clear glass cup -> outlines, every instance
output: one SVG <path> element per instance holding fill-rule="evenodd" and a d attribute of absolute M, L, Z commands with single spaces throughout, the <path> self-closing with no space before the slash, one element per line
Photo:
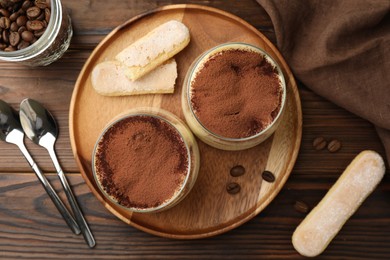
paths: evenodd
<path fill-rule="evenodd" d="M 171 113 L 162 109 L 145 107 L 143 108 L 138 108 L 132 109 L 118 116 L 106 126 L 96 143 L 93 154 L 92 163 L 93 174 L 96 182 L 103 195 L 118 207 L 119 207 L 132 212 L 146 213 L 159 212 L 170 208 L 176 205 L 186 197 L 191 190 L 195 183 L 197 178 L 200 164 L 200 158 L 198 146 L 195 138 L 189 128 L 178 117 Z M 120 204 L 114 197 L 107 193 L 100 180 L 98 171 L 96 166 L 97 154 L 99 151 L 99 143 L 107 131 L 116 124 L 122 120 L 133 116 L 140 116 L 153 117 L 166 122 L 176 130 L 184 143 L 186 148 L 188 161 L 187 172 L 184 181 L 177 188 L 172 197 L 168 199 L 157 207 L 142 208 L 128 207 Z"/>
<path fill-rule="evenodd" d="M 33 44 L 23 49 L 19 50 L 6 52 L 0 50 L 0 60 L 15 62 L 25 65 L 32 66 L 46 66 L 59 59 L 69 47 L 73 32 L 71 23 L 71 19 L 66 10 L 63 6 L 60 0 L 51 0 L 51 14 L 49 22 L 43 35 Z"/>
<path fill-rule="evenodd" d="M 182 101 L 181 99 L 182 108 L 187 124 L 198 138 L 209 145 L 222 150 L 230 150 L 234 151 L 247 149 L 258 145 L 272 135 L 280 123 L 285 106 L 286 94 L 286 85 L 283 73 L 275 60 L 261 48 L 246 43 L 238 42 L 234 42 L 230 43 L 224 43 L 208 50 L 199 56 L 191 65 L 188 70 L 182 86 Z M 230 138 L 219 135 L 206 128 L 197 116 L 191 103 L 191 86 L 196 74 L 207 60 L 214 55 L 221 53 L 225 50 L 233 50 L 247 50 L 252 51 L 264 56 L 275 68 L 280 79 L 280 84 L 282 91 L 281 102 L 281 106 L 278 113 L 271 124 L 257 134 L 248 137 L 240 138 Z"/>

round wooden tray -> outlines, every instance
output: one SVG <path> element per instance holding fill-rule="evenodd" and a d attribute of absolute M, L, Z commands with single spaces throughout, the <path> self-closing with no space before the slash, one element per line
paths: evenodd
<path fill-rule="evenodd" d="M 111 212 L 123 221 L 139 229 L 159 236 L 182 239 L 189 239 L 207 237 L 223 233 L 240 225 L 254 217 L 272 201 L 283 186 L 292 170 L 300 147 L 302 128 L 302 118 L 300 100 L 295 81 L 287 65 L 277 50 L 264 36 L 248 23 L 233 15 L 217 9 L 195 5 L 173 5 L 160 8 L 135 17 L 112 31 L 95 49 L 84 66 L 79 76 L 73 93 L 70 110 L 70 133 L 72 148 L 82 175 L 93 193 L 104 205 Z M 173 208 L 163 212 L 153 214 L 131 213 L 115 206 L 103 197 L 94 180 L 91 165 L 92 152 L 99 135 L 107 123 L 120 113 L 131 108 L 142 106 L 160 107 L 174 113 L 183 119 L 180 102 L 181 86 L 188 68 L 193 60 L 204 51 L 221 43 L 242 41 L 256 45 L 266 50 L 280 65 L 286 78 L 287 86 L 287 96 L 286 109 L 281 123 L 274 135 L 263 143 L 251 149 L 237 152 L 222 151 L 211 147 L 198 140 L 201 156 L 201 165 L 198 179 L 192 191 L 183 201 Z M 111 59 L 121 50 L 157 26 L 171 19 L 179 20 L 189 27 L 191 38 L 190 44 L 175 57 L 179 68 L 174 94 L 129 96 L 125 97 L 107 97 L 99 95 L 92 88 L 90 78 L 91 71 L 96 64 L 107 59 Z M 226 185 L 230 182 L 237 182 L 241 187 L 239 194 L 231 195 L 226 192 Z M 246 173 L 239 177 L 232 177 L 229 173 L 231 168 L 237 164 L 245 167 Z M 276 179 L 272 184 L 262 180 L 261 173 L 266 169 L 274 173 Z"/>

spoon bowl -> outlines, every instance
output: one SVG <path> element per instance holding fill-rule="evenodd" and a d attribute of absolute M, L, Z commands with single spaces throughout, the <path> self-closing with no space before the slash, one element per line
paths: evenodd
<path fill-rule="evenodd" d="M 23 128 L 28 138 L 32 140 L 33 142 L 46 148 L 54 146 L 56 139 L 58 135 L 58 128 L 56 122 L 50 112 L 44 108 L 41 104 L 34 100 L 30 99 L 26 99 L 22 101 L 20 111 L 20 121 Z"/>
<path fill-rule="evenodd" d="M 21 132 L 22 136 L 23 135 L 23 131 L 19 121 L 18 115 L 7 103 L 2 100 L 0 100 L 0 138 L 1 140 L 6 142 L 15 143 L 15 139 L 14 138 L 10 138 L 9 135 L 13 132 Z M 12 136 L 14 135 L 13 133 Z"/>

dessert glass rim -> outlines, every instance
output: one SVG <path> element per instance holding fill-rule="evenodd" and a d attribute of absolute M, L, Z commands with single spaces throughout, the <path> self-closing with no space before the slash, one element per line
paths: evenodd
<path fill-rule="evenodd" d="M 286 88 L 286 84 L 285 80 L 284 75 L 279 65 L 271 55 L 270 55 L 263 49 L 255 45 L 243 42 L 227 42 L 213 47 L 207 50 L 198 57 L 188 73 L 187 79 L 185 83 L 187 88 L 187 101 L 190 108 L 191 113 L 199 124 L 201 125 L 203 129 L 211 135 L 225 141 L 231 141 L 235 142 L 240 141 L 248 141 L 256 138 L 261 135 L 273 126 L 277 120 L 281 115 L 284 107 L 287 93 Z M 282 90 L 282 96 L 281 101 L 280 108 L 276 117 L 272 121 L 272 122 L 259 132 L 253 135 L 246 137 L 241 138 L 237 138 L 225 137 L 215 133 L 207 128 L 199 119 L 194 110 L 191 100 L 192 91 L 191 88 L 193 80 L 196 78 L 196 74 L 199 70 L 199 64 L 206 59 L 223 51 L 218 49 L 231 45 L 233 49 L 241 50 L 239 49 L 250 49 L 254 50 L 258 52 L 262 55 L 276 68 L 280 81 L 280 86 Z"/>
<path fill-rule="evenodd" d="M 8 52 L 0 50 L 0 55 L 2 60 L 6 60 L 6 61 L 10 60 L 17 59 L 17 61 L 22 61 L 33 58 L 39 55 L 49 48 L 54 41 L 56 36 L 59 32 L 61 26 L 62 16 L 62 5 L 60 0 L 50 0 L 51 2 L 50 15 L 51 13 L 49 22 L 45 31 L 39 39 L 34 43 L 23 49 Z M 32 49 L 37 51 L 33 51 L 31 54 Z"/>
<path fill-rule="evenodd" d="M 130 111 L 123 114 L 119 115 L 119 118 L 115 119 L 106 125 L 96 141 L 93 151 L 92 158 L 92 169 L 94 178 L 97 185 L 102 193 L 113 203 L 123 209 L 128 210 L 134 212 L 142 213 L 146 213 L 158 211 L 169 205 L 175 201 L 183 191 L 190 177 L 191 167 L 191 156 L 190 149 L 185 139 L 179 130 L 168 120 L 157 114 L 153 114 L 155 113 L 154 109 L 149 111 L 142 111 L 138 112 Z M 180 137 L 186 148 L 188 161 L 186 174 L 185 178 L 181 184 L 179 190 L 178 188 L 172 196 L 157 207 L 140 208 L 134 207 L 127 207 L 122 205 L 117 201 L 109 194 L 105 191 L 100 182 L 95 168 L 96 158 L 96 154 L 100 142 L 105 133 L 113 126 L 119 122 L 128 118 L 139 116 L 153 117 L 163 121 L 170 125 L 176 132 Z M 164 110 L 164 113 L 168 112 L 169 114 L 174 115 L 169 112 Z"/>

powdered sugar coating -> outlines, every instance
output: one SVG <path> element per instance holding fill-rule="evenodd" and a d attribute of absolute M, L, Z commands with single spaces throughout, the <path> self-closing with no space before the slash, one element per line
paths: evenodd
<path fill-rule="evenodd" d="M 294 233 L 292 240 L 295 249 L 301 254 L 307 256 L 316 256 L 320 254 L 337 234 L 345 223 L 355 212 L 361 204 L 375 188 L 384 176 L 385 170 L 384 162 L 381 156 L 375 152 L 371 151 L 363 151 L 355 158 L 321 201 L 310 213 L 298 227 Z"/>
<path fill-rule="evenodd" d="M 189 31 L 187 27 L 182 23 L 175 20 L 171 20 L 161 25 L 153 30 L 143 37 L 138 40 L 122 51 L 116 56 L 116 59 L 121 62 L 130 67 L 133 66 L 138 66 L 142 67 L 145 66 L 157 57 L 163 53 L 168 53 L 172 52 L 175 48 L 175 46 L 189 39 Z"/>

